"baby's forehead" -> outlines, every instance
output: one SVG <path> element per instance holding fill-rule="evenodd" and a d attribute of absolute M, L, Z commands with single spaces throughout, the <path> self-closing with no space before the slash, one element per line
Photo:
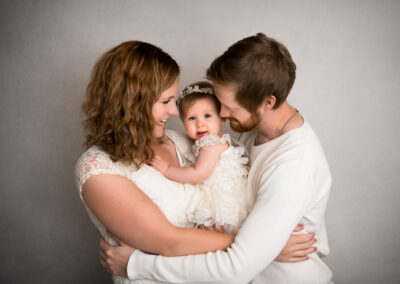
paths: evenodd
<path fill-rule="evenodd" d="M 219 113 L 219 103 L 215 96 L 214 95 L 206 94 L 196 94 L 194 93 L 182 99 L 179 105 L 180 116 L 181 118 L 186 117 L 188 116 L 188 112 L 192 112 L 193 110 L 201 108 L 206 110 L 207 111 Z M 208 108 L 209 110 L 206 109 Z"/>
<path fill-rule="evenodd" d="M 200 97 L 200 98 L 193 100 L 184 105 L 184 109 L 187 111 L 191 110 L 192 109 L 197 109 L 201 108 L 213 110 L 217 110 L 217 108 L 216 103 L 211 99 L 213 98 L 205 97 Z"/>
<path fill-rule="evenodd" d="M 209 96 L 205 97 L 202 97 L 196 98 L 192 100 L 191 106 L 196 105 L 205 105 L 212 106 L 216 104 L 214 103 L 213 99 Z"/>

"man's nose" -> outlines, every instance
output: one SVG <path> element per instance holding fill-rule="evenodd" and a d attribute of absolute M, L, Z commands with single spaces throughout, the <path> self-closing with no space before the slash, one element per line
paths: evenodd
<path fill-rule="evenodd" d="M 221 118 L 225 118 L 230 117 L 230 113 L 225 107 L 221 106 L 220 112 L 220 116 Z"/>

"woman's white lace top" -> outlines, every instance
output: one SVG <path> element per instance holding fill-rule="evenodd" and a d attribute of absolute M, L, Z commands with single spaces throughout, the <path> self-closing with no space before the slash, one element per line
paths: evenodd
<path fill-rule="evenodd" d="M 137 171 L 134 166 L 125 164 L 120 162 L 113 162 L 110 158 L 108 154 L 98 147 L 92 147 L 82 154 L 75 167 L 75 177 L 78 190 L 84 205 L 91 220 L 102 235 L 109 244 L 116 245 L 115 241 L 107 236 L 105 227 L 96 217 L 86 205 L 81 195 L 82 189 L 82 185 L 92 176 L 104 174 L 110 174 L 119 175 L 127 178 L 137 185 L 161 210 L 170 222 L 177 227 L 193 227 L 193 223 L 188 220 L 186 213 L 186 207 L 194 191 L 192 187 L 172 181 L 164 177 L 161 173 L 146 165 L 143 166 Z M 173 140 L 177 148 L 177 153 L 184 157 L 187 152 L 190 152 L 190 142 L 184 135 L 173 131 L 166 131 L 167 135 Z M 154 281 L 140 280 L 130 281 L 126 278 L 113 276 L 114 283 L 158 283 Z M 117 188 L 115 194 L 119 194 Z"/>
<path fill-rule="evenodd" d="M 187 212 L 189 220 L 197 224 L 202 224 L 209 226 L 214 224 L 223 225 L 227 233 L 236 233 L 244 220 L 248 214 L 246 196 L 246 183 L 248 172 L 248 160 L 245 155 L 245 148 L 242 146 L 233 146 L 229 134 L 225 134 L 221 137 L 214 135 L 208 135 L 197 140 L 193 146 L 193 152 L 186 155 L 186 158 L 194 163 L 198 156 L 201 149 L 211 145 L 229 143 L 229 148 L 223 152 L 210 177 L 205 180 L 200 186 L 200 190 L 196 191 L 189 205 Z"/>

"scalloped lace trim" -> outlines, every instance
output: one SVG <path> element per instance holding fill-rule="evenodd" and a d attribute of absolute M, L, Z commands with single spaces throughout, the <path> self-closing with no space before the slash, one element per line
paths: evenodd
<path fill-rule="evenodd" d="M 217 144 L 222 144 L 227 142 L 231 145 L 230 139 L 230 135 L 228 134 L 224 134 L 220 137 L 217 135 L 211 135 L 211 134 L 200 138 L 199 140 L 196 140 L 194 145 L 193 146 L 193 152 L 195 157 L 197 157 L 199 154 L 200 149 L 205 147 L 210 146 Z"/>
<path fill-rule="evenodd" d="M 76 165 L 75 170 L 75 178 L 80 194 L 82 189 L 82 185 L 92 176 L 103 174 L 111 174 L 120 175 L 128 178 L 132 180 L 135 180 L 136 169 L 135 166 L 126 166 L 119 162 L 113 162 L 106 153 L 102 151 L 99 147 L 95 146 L 89 149 L 81 156 Z"/>

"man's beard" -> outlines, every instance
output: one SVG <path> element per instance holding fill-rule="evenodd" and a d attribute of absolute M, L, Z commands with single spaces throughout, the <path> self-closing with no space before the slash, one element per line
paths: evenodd
<path fill-rule="evenodd" d="M 241 123 L 236 119 L 232 117 L 227 118 L 230 120 L 230 126 L 233 131 L 238 132 L 240 133 L 249 131 L 255 129 L 259 124 L 261 120 L 261 115 L 260 117 L 259 113 L 255 113 L 257 114 L 252 114 L 250 118 L 246 121 L 242 123 Z"/>

